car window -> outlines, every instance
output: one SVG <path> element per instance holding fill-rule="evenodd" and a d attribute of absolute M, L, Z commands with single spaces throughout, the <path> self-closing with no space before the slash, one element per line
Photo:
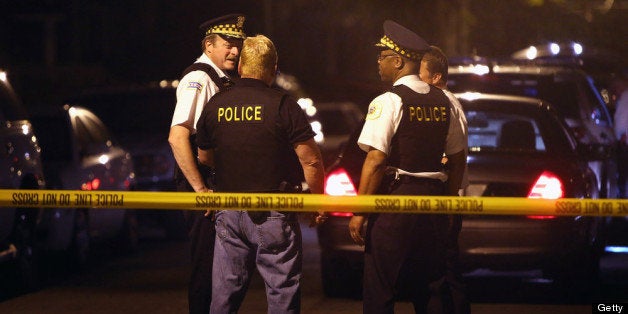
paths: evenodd
<path fill-rule="evenodd" d="M 88 151 L 93 152 L 94 149 L 105 150 L 112 145 L 113 140 L 108 130 L 102 122 L 88 111 L 80 109 L 80 113 L 74 116 L 75 129 L 79 148 L 78 146 L 79 151 L 84 152 Z"/>
<path fill-rule="evenodd" d="M 576 118 L 580 117 L 578 94 L 580 89 L 574 81 L 561 78 L 556 78 L 550 75 L 535 75 L 500 73 L 494 73 L 483 75 L 476 75 L 475 74 L 450 74 L 448 83 L 448 87 L 452 92 L 457 93 L 471 91 L 496 94 L 505 94 L 531 97 L 543 99 L 552 103 L 561 114 L 567 117 Z"/>
<path fill-rule="evenodd" d="M 536 120 L 524 116 L 501 112 L 490 111 L 468 110 L 466 113 L 468 124 L 468 137 L 469 149 L 472 151 L 479 151 L 485 149 L 495 150 L 540 151 L 546 151 L 545 142 L 539 131 L 539 127 Z"/>
<path fill-rule="evenodd" d="M 112 137 L 109 132 L 107 128 L 99 119 L 94 116 L 86 115 L 82 115 L 78 117 L 87 128 L 89 133 L 91 143 L 92 142 L 104 144 L 111 141 Z"/>
<path fill-rule="evenodd" d="M 594 123 L 606 127 L 612 127 L 612 120 L 605 105 L 602 97 L 599 93 L 592 80 L 590 78 L 581 83 L 586 86 L 583 86 L 582 90 L 584 91 L 584 98 L 589 105 L 590 115 L 588 115 L 589 119 L 593 120 Z"/>
<path fill-rule="evenodd" d="M 88 148 L 93 141 L 92 141 L 90 133 L 88 129 L 83 122 L 78 117 L 74 117 L 74 130 L 77 141 L 78 148 L 77 146 L 78 151 L 83 152 Z"/>

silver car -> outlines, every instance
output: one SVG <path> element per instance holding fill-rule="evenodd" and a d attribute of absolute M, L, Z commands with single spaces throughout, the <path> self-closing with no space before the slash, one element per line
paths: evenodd
<path fill-rule="evenodd" d="M 100 119 L 90 111 L 84 108 L 66 105 L 47 108 L 31 109 L 33 126 L 38 134 L 45 174 L 49 179 L 46 184 L 50 189 L 69 190 L 132 190 L 135 176 L 131 155 L 120 146 Z M 44 246 L 48 251 L 68 251 L 79 266 L 85 265 L 89 256 L 90 246 L 94 243 L 111 242 L 118 248 L 125 251 L 135 249 L 138 241 L 136 221 L 133 211 L 120 209 L 64 208 L 45 210 L 41 223 L 40 232 L 45 235 Z"/>
<path fill-rule="evenodd" d="M 42 189 L 45 184 L 40 155 L 40 150 L 28 116 L 21 102 L 15 93 L 7 78 L 7 73 L 0 69 L 0 189 Z M 38 284 L 36 234 L 37 218 L 41 209 L 33 208 L 10 207 L 0 209 L 0 281 L 3 285 L 0 289 L 0 295 L 30 290 Z"/>

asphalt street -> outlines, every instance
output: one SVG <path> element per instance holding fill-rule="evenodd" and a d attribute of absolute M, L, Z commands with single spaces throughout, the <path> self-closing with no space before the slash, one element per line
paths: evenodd
<path fill-rule="evenodd" d="M 63 275 L 55 282 L 38 291 L 0 302 L 0 313 L 18 313 L 22 314 L 39 313 L 151 313 L 156 314 L 187 313 L 186 285 L 189 272 L 188 241 L 165 241 L 159 237 L 144 237 L 139 252 L 130 256 L 112 256 L 105 252 L 98 253 L 92 266 L 85 271 Z M 479 270 L 467 277 L 472 304 L 472 313 L 507 313 L 511 314 L 526 313 L 563 313 L 567 314 L 592 313 L 593 302 L 628 302 L 628 254 L 605 256 L 603 263 L 603 283 L 588 300 L 567 301 L 546 282 L 534 279 L 534 274 L 510 273 L 497 274 Z M 304 272 L 302 288 L 302 312 L 306 314 L 331 313 L 361 313 L 361 301 L 352 299 L 328 298 L 323 295 L 320 281 L 319 252 L 315 230 L 302 223 L 304 239 Z M 240 313 L 266 313 L 264 284 L 256 274 L 243 304 Z M 398 303 L 396 313 L 413 313 L 412 306 L 407 303 Z"/>

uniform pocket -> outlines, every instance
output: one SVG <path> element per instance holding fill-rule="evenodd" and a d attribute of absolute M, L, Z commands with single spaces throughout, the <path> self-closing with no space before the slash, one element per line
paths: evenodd
<path fill-rule="evenodd" d="M 263 224 L 259 225 L 258 226 L 260 240 L 259 245 L 263 248 L 270 251 L 279 251 L 289 246 L 294 234 L 292 225 L 284 214 L 273 212 L 272 213 Z"/>
<path fill-rule="evenodd" d="M 215 222 L 216 236 L 223 240 L 229 237 L 229 230 L 227 226 L 226 220 L 228 219 L 227 211 L 221 210 L 223 211 L 217 211 L 215 215 Z"/>

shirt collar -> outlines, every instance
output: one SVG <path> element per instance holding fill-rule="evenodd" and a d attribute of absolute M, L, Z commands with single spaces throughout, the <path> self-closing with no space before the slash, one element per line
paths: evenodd
<path fill-rule="evenodd" d="M 269 87 L 267 84 L 260 80 L 251 78 L 239 78 L 236 85 L 239 87 Z"/>
<path fill-rule="evenodd" d="M 229 77 L 226 73 L 215 65 L 211 59 L 204 53 L 197 59 L 197 62 L 200 62 L 208 64 L 211 66 L 212 66 L 219 76 L 220 77 Z"/>
<path fill-rule="evenodd" d="M 418 75 L 407 75 L 400 78 L 396 81 L 393 84 L 393 86 L 401 85 L 405 85 L 412 89 L 415 92 L 423 94 L 428 93 L 430 88 L 428 84 L 420 80 L 420 79 Z"/>

